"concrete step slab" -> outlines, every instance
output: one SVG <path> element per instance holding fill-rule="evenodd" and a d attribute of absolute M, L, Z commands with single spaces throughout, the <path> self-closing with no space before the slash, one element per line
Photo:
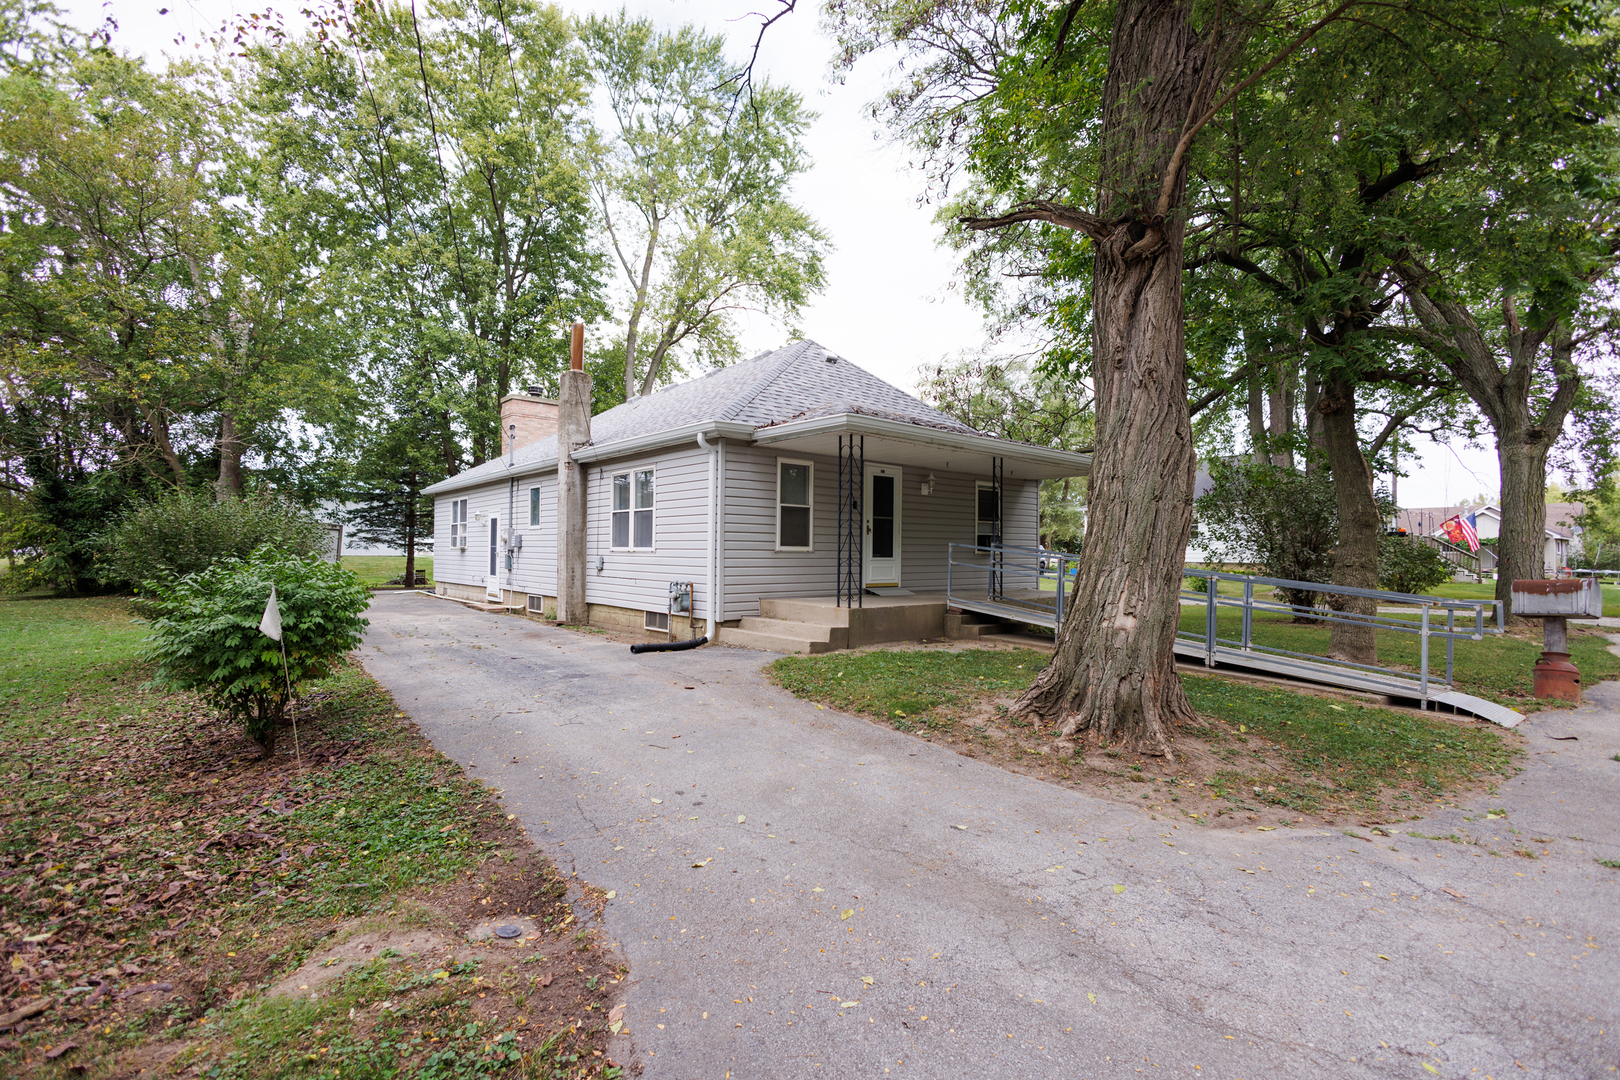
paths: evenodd
<path fill-rule="evenodd" d="M 781 637 L 823 642 L 836 649 L 847 647 L 848 629 L 844 627 L 756 616 L 745 616 L 740 621 L 740 629 L 751 632 L 767 634 Z"/>
<path fill-rule="evenodd" d="M 832 645 L 826 641 L 746 630 L 739 627 L 724 627 L 720 633 L 720 642 L 724 644 L 788 654 L 819 654 L 832 651 Z"/>

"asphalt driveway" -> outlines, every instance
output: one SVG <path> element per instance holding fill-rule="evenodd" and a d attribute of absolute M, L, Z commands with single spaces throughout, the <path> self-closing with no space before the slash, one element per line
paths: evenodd
<path fill-rule="evenodd" d="M 1620 683 L 1597 685 L 1581 709 L 1537 714 L 1519 728 L 1529 747 L 1525 771 L 1494 794 L 1433 812 L 1388 839 L 1305 827 L 1268 832 L 1184 825 L 1019 776 L 868 722 L 796 700 L 763 679 L 767 654 L 721 647 L 633 657 L 623 644 L 406 593 L 378 594 L 362 660 L 441 750 L 505 793 L 505 803 L 559 867 L 614 893 L 604 925 L 632 968 L 622 1058 L 640 1060 L 646 1078 L 865 1077 L 1431 1077 L 1610 1077 L 1620 1063 L 1620 873 L 1595 861 L 1620 857 Z"/>

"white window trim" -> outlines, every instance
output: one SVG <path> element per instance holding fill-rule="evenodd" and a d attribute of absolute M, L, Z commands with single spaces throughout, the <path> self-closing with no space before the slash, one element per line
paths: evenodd
<path fill-rule="evenodd" d="M 530 528 L 538 528 L 540 524 L 540 510 L 539 493 L 542 489 L 538 486 L 533 486 L 530 489 Z"/>
<path fill-rule="evenodd" d="M 975 525 L 975 544 L 977 544 L 979 534 L 979 525 L 985 520 L 978 517 L 979 509 L 979 492 L 986 490 L 994 490 L 995 486 L 993 481 L 976 481 L 974 493 Z M 1005 497 L 1006 491 L 1004 486 L 1001 492 L 1001 505 L 1000 505 L 1003 547 L 1006 545 L 1007 523 Z"/>
<path fill-rule="evenodd" d="M 657 552 L 659 486 L 656 466 L 636 467 L 625 470 L 610 471 L 607 496 L 609 509 L 609 550 L 613 552 L 638 553 L 653 553 Z M 638 511 L 651 509 L 652 514 L 652 545 L 648 547 L 634 547 L 635 533 L 635 515 Z M 635 475 L 644 472 L 653 473 L 653 505 L 649 508 L 638 508 L 635 504 Z M 613 508 L 613 484 L 619 476 L 628 477 L 630 482 L 630 508 L 626 511 L 618 511 Z M 628 536 L 631 545 L 622 547 L 613 545 L 613 518 L 618 513 L 628 513 Z"/>
<path fill-rule="evenodd" d="M 811 552 L 815 551 L 814 542 L 815 465 L 813 461 L 805 459 L 777 458 L 775 468 L 775 552 Z M 809 544 L 803 547 L 793 546 L 784 546 L 781 542 L 782 526 L 781 473 L 783 464 L 802 465 L 810 469 L 809 486 Z"/>

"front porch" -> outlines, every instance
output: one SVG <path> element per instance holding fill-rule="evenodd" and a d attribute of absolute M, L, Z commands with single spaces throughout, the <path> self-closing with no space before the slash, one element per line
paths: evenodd
<path fill-rule="evenodd" d="M 743 617 L 738 626 L 725 626 L 719 630 L 719 643 L 785 653 L 816 654 L 883 643 L 937 639 L 973 640 L 1010 629 L 1005 623 L 969 612 L 953 613 L 944 594 L 920 594 L 899 596 L 868 595 L 858 598 L 862 606 L 848 607 L 840 596 L 760 600 L 760 616 Z"/>

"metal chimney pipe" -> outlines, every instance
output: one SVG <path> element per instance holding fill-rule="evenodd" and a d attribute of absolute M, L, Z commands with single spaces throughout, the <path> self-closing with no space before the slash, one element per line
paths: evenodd
<path fill-rule="evenodd" d="M 574 323 L 571 328 L 570 361 L 570 370 L 583 371 L 584 327 L 583 323 Z"/>

